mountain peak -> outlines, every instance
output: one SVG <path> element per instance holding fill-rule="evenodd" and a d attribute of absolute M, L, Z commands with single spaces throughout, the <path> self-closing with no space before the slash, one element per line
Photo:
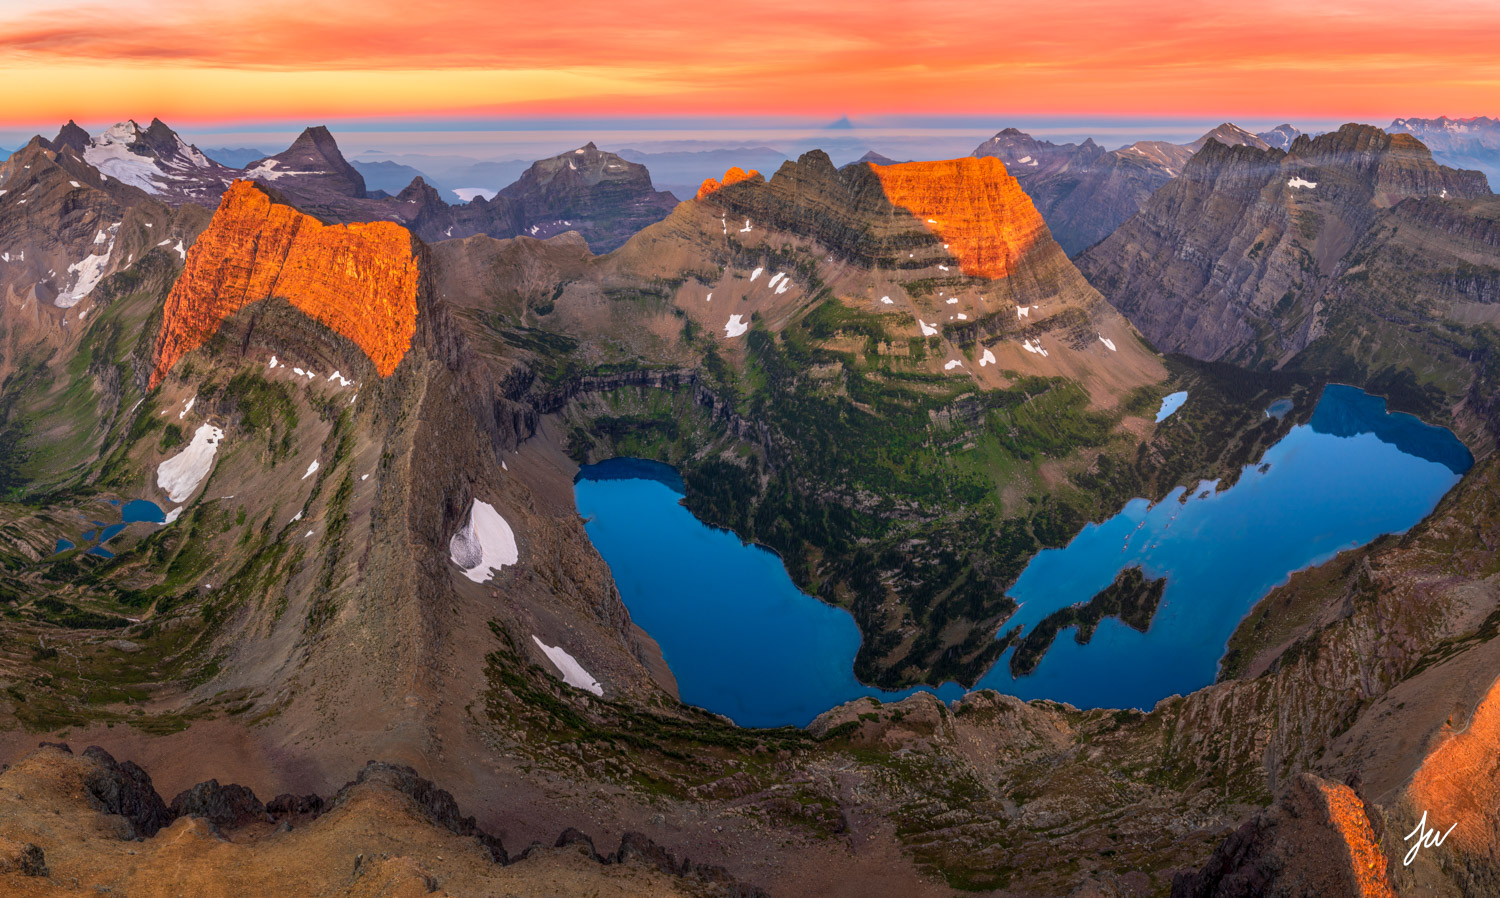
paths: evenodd
<path fill-rule="evenodd" d="M 90 141 L 90 135 L 71 118 L 60 130 L 56 138 L 51 142 L 54 150 L 60 151 L 65 147 L 69 147 L 80 153 L 84 152 Z"/>
<path fill-rule="evenodd" d="M 362 175 L 345 159 L 328 127 L 319 125 L 305 128 L 286 151 L 246 165 L 245 175 L 256 180 L 275 181 L 287 176 L 297 176 L 299 187 L 310 187 L 314 190 L 357 199 L 367 197 L 367 189 Z"/>
<path fill-rule="evenodd" d="M 1270 149 L 1270 144 L 1260 137 L 1230 122 L 1224 122 L 1188 145 L 1191 150 L 1195 152 L 1199 151 L 1211 140 L 1226 145 L 1237 145 L 1250 146 L 1260 149 Z"/>

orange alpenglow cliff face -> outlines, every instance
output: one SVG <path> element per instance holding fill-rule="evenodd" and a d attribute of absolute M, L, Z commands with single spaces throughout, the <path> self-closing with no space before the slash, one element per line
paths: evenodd
<path fill-rule="evenodd" d="M 1351 872 L 1359 898 L 1398 898 L 1387 877 L 1387 860 L 1366 814 L 1364 804 L 1348 786 L 1323 782 L 1319 786 L 1327 806 L 1330 822 L 1347 847 Z"/>
<path fill-rule="evenodd" d="M 286 205 L 276 204 L 249 181 L 236 181 L 225 194 L 211 222 L 188 253 L 185 267 L 166 300 L 151 381 L 153 388 L 181 357 L 204 344 L 228 318 L 250 303 L 281 296 L 299 310 L 361 346 L 382 378 L 391 374 L 409 349 L 416 328 L 418 268 L 410 233 L 401 226 L 386 222 L 327 225 Z"/>
<path fill-rule="evenodd" d="M 759 172 L 753 169 L 747 172 L 736 166 L 727 170 L 722 180 L 711 178 L 705 179 L 695 196 L 695 200 L 701 200 L 719 189 L 759 176 Z"/>
<path fill-rule="evenodd" d="M 890 202 L 909 211 L 942 239 L 965 275 L 995 279 L 1006 277 L 1013 269 L 1015 262 L 1048 232 L 1040 215 L 1015 178 L 1009 175 L 1000 159 L 992 157 L 968 158 L 931 162 L 912 162 L 882 166 L 867 162 L 880 181 Z"/>
<path fill-rule="evenodd" d="M 1500 755 L 1500 681 L 1496 681 L 1482 700 L 1467 723 L 1454 726 L 1451 721 L 1437 737 L 1433 748 L 1414 775 L 1408 790 L 1416 814 L 1428 812 L 1428 826 L 1441 833 L 1454 826 L 1450 844 L 1475 852 L 1487 852 L 1486 836 L 1493 831 L 1494 808 L 1500 800 L 1500 770 L 1496 760 Z"/>

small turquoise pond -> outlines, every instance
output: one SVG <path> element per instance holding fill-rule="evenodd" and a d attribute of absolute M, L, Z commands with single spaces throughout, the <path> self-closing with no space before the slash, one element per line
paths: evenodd
<path fill-rule="evenodd" d="M 75 548 L 75 544 L 69 540 L 63 539 L 59 539 L 54 550 L 54 554 L 56 554 Z"/>
<path fill-rule="evenodd" d="M 1013 679 L 1005 655 L 978 685 L 1027 698 L 1050 698 L 1083 707 L 1150 707 L 1167 696 L 1211 683 L 1228 637 L 1250 606 L 1291 573 L 1387 533 L 1403 531 L 1425 516 L 1473 463 L 1469 451 L 1450 433 L 1407 415 L 1386 413 L 1384 401 L 1350 387 L 1328 386 L 1308 424 L 1295 427 L 1225 492 L 1203 483 L 1190 494 L 1180 489 L 1156 506 L 1138 498 L 1107 522 L 1088 525 L 1067 547 L 1038 553 L 1009 592 L 1022 606 L 1003 627 L 1031 626 L 1059 607 L 1086 601 L 1130 564 L 1169 581 L 1156 617 L 1145 635 L 1105 618 L 1086 647 L 1064 630 L 1031 676 Z M 851 672 L 860 637 L 851 616 L 795 589 L 777 555 L 696 520 L 680 503 L 683 484 L 671 467 L 630 459 L 617 459 L 581 469 L 574 488 L 590 537 L 610 567 L 633 619 L 658 641 L 685 700 L 751 726 L 804 725 L 824 710 L 868 694 L 892 701 L 911 692 L 887 693 L 858 683 Z M 947 700 L 963 690 L 950 682 L 936 692 Z"/>
<path fill-rule="evenodd" d="M 1170 417 L 1184 405 L 1189 395 L 1186 391 L 1178 391 L 1164 397 L 1155 419 L 1158 424 Z"/>

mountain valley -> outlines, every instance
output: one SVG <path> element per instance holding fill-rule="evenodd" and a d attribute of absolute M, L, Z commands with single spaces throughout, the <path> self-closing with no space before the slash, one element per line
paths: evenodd
<path fill-rule="evenodd" d="M 1008 128 L 964 159 L 834 164 L 826 152 L 746 159 L 678 203 L 639 162 L 587 145 L 536 163 L 492 198 L 452 205 L 420 178 L 394 196 L 370 186 L 324 128 L 309 128 L 283 153 L 221 166 L 156 122 L 33 139 L 0 167 L 0 762 L 0 884 L 17 894 L 180 894 L 211 888 L 304 894 L 1003 895 L 1486 895 L 1494 889 L 1498 539 L 1494 330 L 1500 323 L 1500 209 L 1481 173 L 1446 167 L 1415 137 L 1354 124 L 1320 136 L 1219 127 L 1192 144 L 1053 145 Z M 1227 490 L 1313 412 L 1328 383 L 1348 383 L 1458 435 L 1474 464 L 1422 522 L 1295 573 L 1256 604 L 1229 639 L 1216 681 L 1145 708 L 1083 708 L 978 689 L 946 702 L 929 693 L 831 707 L 805 728 L 753 729 L 682 702 L 668 656 L 631 614 L 574 501 L 579 465 L 625 456 L 673 465 L 695 517 L 774 551 L 798 589 L 852 615 L 861 637 L 853 673 L 878 688 L 974 684 L 998 662 L 1019 675 L 1070 628 L 1152 627 L 1163 582 L 1140 567 L 1040 628 L 1021 633 L 1010 588 L 1041 550 L 1059 548 L 1136 500 Z M 1462 824 L 1451 843 L 1406 865 L 1404 839 L 1421 815 Z M 111 525 L 131 499 L 154 502 L 163 521 L 125 521 L 93 551 L 79 534 Z"/>

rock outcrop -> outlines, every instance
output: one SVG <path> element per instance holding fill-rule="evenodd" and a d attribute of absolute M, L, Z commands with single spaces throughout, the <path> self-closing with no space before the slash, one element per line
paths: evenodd
<path fill-rule="evenodd" d="M 236 784 L 221 785 L 216 778 L 198 784 L 178 794 L 171 803 L 172 818 L 191 817 L 203 818 L 217 827 L 236 828 L 255 822 L 269 822 L 271 819 L 265 806 L 249 788 Z"/>
<path fill-rule="evenodd" d="M 757 170 L 753 169 L 746 171 L 736 166 L 728 169 L 722 180 L 711 178 L 705 179 L 697 192 L 695 199 L 700 201 L 710 194 L 722 187 L 729 186 L 747 180 L 760 174 Z"/>
<path fill-rule="evenodd" d="M 409 349 L 416 326 L 419 269 L 408 230 L 386 222 L 329 226 L 272 199 L 252 183 L 241 181 L 229 189 L 211 223 L 188 254 L 185 269 L 166 300 L 150 383 L 155 386 L 181 357 L 204 344 L 228 317 L 249 304 L 276 295 L 360 346 L 382 377 L 391 374 Z"/>

